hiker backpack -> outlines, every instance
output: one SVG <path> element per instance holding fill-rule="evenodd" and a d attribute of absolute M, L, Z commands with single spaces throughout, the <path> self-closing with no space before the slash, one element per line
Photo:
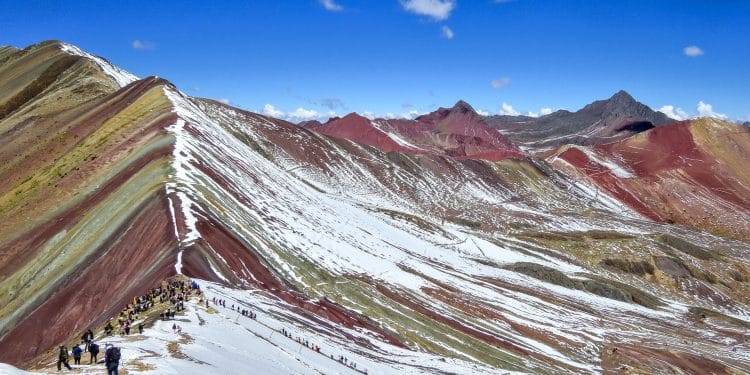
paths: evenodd
<path fill-rule="evenodd" d="M 96 353 L 100 352 L 99 351 L 99 349 L 98 344 L 92 343 L 89 346 L 89 352 Z"/>
<path fill-rule="evenodd" d="M 107 358 L 107 362 L 111 364 L 115 364 L 119 362 L 121 356 L 120 355 L 120 348 L 118 347 L 112 347 L 108 349 L 107 350 L 106 354 Z"/>

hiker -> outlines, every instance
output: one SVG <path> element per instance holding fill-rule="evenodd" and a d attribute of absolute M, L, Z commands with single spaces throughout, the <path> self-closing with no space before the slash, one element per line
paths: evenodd
<path fill-rule="evenodd" d="M 85 343 L 85 348 L 82 350 L 84 351 L 88 351 L 88 348 L 89 344 L 93 339 L 93 332 L 89 329 L 86 331 L 85 331 L 81 338 L 84 343 Z"/>
<path fill-rule="evenodd" d="M 71 350 L 73 355 L 74 360 L 74 364 L 79 365 L 80 365 L 81 357 L 83 351 L 77 343 Z"/>
<path fill-rule="evenodd" d="M 69 365 L 68 360 L 68 351 L 66 347 L 64 346 L 60 346 L 59 348 L 59 352 L 57 365 L 58 371 L 61 371 L 61 365 L 64 365 L 68 370 L 72 370 L 72 367 Z"/>
<path fill-rule="evenodd" d="M 121 355 L 120 348 L 113 346 L 109 344 L 105 352 L 105 366 L 107 369 L 107 375 L 118 375 L 118 368 Z"/>
<path fill-rule="evenodd" d="M 112 334 L 113 328 L 113 327 L 111 323 L 111 319 L 104 328 L 105 332 L 105 335 L 109 336 Z"/>
<path fill-rule="evenodd" d="M 175 333 L 177 329 L 177 327 L 176 323 L 173 323 L 172 329 L 173 331 L 173 333 Z"/>
<path fill-rule="evenodd" d="M 90 360 L 90 364 L 95 363 L 97 362 L 97 358 L 99 351 L 99 345 L 93 342 L 89 345 Z"/>
<path fill-rule="evenodd" d="M 138 327 L 139 334 L 143 334 L 143 331 L 144 327 L 142 323 L 140 323 L 139 322 Z"/>
<path fill-rule="evenodd" d="M 129 322 L 125 322 L 123 327 L 125 332 L 125 335 L 129 335 L 130 333 L 130 324 Z"/>

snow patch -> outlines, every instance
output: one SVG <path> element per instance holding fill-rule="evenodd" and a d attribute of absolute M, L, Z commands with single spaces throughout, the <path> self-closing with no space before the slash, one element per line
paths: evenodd
<path fill-rule="evenodd" d="M 117 84 L 121 88 L 139 79 L 138 77 L 124 70 L 123 70 L 106 60 L 88 53 L 73 45 L 65 43 L 61 43 L 61 49 L 62 51 L 72 55 L 85 57 L 93 61 L 109 76 L 114 79 Z"/>
<path fill-rule="evenodd" d="M 576 147 L 585 153 L 589 159 L 607 168 L 616 176 L 622 178 L 633 178 L 636 176 L 622 166 L 609 160 L 603 158 L 599 156 L 591 150 L 585 147 Z"/>

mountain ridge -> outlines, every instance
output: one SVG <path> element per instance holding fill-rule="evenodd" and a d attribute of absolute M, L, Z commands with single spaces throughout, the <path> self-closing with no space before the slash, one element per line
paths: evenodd
<path fill-rule="evenodd" d="M 620 90 L 608 99 L 594 101 L 575 112 L 560 110 L 540 117 L 500 115 L 481 116 L 470 104 L 463 100 L 459 100 L 451 107 L 441 107 L 432 112 L 418 116 L 412 120 L 406 119 L 392 119 L 377 118 L 370 120 L 376 122 L 398 121 L 402 128 L 407 127 L 410 123 L 417 127 L 419 123 L 433 123 L 445 120 L 449 115 L 474 117 L 476 123 L 499 130 L 503 137 L 532 150 L 553 147 L 568 143 L 583 145 L 591 145 L 617 141 L 658 126 L 662 126 L 676 121 L 657 111 L 653 111 L 647 106 L 637 101 L 626 91 Z M 334 118 L 325 123 L 306 122 L 305 126 L 310 129 L 320 129 L 328 123 L 339 118 Z M 359 134 L 359 138 L 350 138 L 374 145 L 379 142 L 368 141 Z M 390 145 L 388 150 L 396 150 L 396 146 Z M 402 129 L 401 135 L 410 133 Z M 344 131 L 339 123 L 339 133 Z M 335 130 L 327 135 L 337 135 Z M 346 138 L 342 132 L 339 137 Z"/>

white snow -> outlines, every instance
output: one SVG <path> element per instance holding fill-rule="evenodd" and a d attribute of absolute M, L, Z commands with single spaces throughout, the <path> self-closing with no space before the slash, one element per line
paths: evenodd
<path fill-rule="evenodd" d="M 605 167 L 611 171 L 615 176 L 622 178 L 633 178 L 636 176 L 624 167 L 612 161 L 606 159 L 602 156 L 598 155 L 587 147 L 583 147 L 577 146 L 577 148 L 585 153 L 590 159 L 599 164 Z"/>
<path fill-rule="evenodd" d="M 68 54 L 85 57 L 93 61 L 103 70 L 105 74 L 109 75 L 119 86 L 121 88 L 139 79 L 138 77 L 124 70 L 123 70 L 106 60 L 88 53 L 82 50 L 76 46 L 65 43 L 61 43 L 61 49 Z"/>

